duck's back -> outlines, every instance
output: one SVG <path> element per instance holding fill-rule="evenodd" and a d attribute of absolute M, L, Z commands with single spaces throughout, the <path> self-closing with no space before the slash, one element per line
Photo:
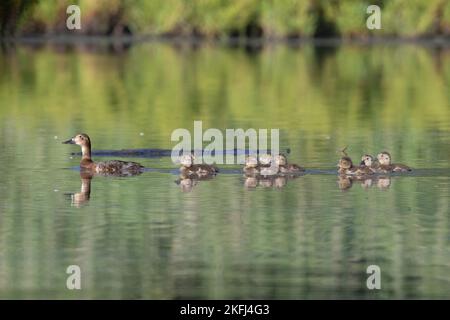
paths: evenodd
<path fill-rule="evenodd" d="M 253 176 L 259 175 L 260 171 L 259 167 L 244 167 L 243 171 L 245 175 L 252 177 Z"/>
<path fill-rule="evenodd" d="M 193 171 L 194 171 L 199 175 L 213 175 L 219 172 L 218 168 L 212 165 L 204 164 L 199 164 L 197 165 L 193 165 Z"/>
<path fill-rule="evenodd" d="M 282 173 L 295 173 L 304 172 L 305 170 L 305 169 L 295 164 L 289 164 L 285 165 L 280 165 L 279 167 L 279 171 Z"/>
<path fill-rule="evenodd" d="M 370 167 L 363 165 L 359 167 L 357 171 L 357 174 L 362 175 L 369 175 L 374 174 L 375 171 Z"/>
<path fill-rule="evenodd" d="M 138 163 L 134 162 L 129 162 L 117 160 L 108 160 L 110 161 L 106 161 L 95 163 L 95 169 L 97 173 L 117 174 L 120 173 L 141 173 L 144 168 L 143 166 Z"/>
<path fill-rule="evenodd" d="M 409 167 L 405 165 L 401 164 L 395 164 L 394 163 L 392 171 L 393 170 L 395 172 L 406 172 L 411 171 L 413 170 Z"/>
<path fill-rule="evenodd" d="M 393 171 L 394 167 L 394 166 L 390 164 L 388 165 L 384 164 L 380 164 L 377 168 L 377 170 L 376 168 L 377 173 L 389 173 Z"/>

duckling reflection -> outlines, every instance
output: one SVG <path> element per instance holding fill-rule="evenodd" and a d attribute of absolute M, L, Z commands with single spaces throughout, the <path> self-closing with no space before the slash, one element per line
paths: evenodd
<path fill-rule="evenodd" d="M 273 179 L 273 186 L 276 188 L 280 189 L 286 186 L 288 177 L 284 176 L 278 176 Z"/>
<path fill-rule="evenodd" d="M 259 180 L 259 186 L 263 187 L 264 188 L 269 188 L 273 186 L 273 178 L 271 177 L 261 177 Z"/>
<path fill-rule="evenodd" d="M 377 183 L 377 187 L 381 190 L 386 190 L 390 188 L 391 182 L 391 178 L 388 176 L 381 176 L 383 177 L 379 177 Z"/>
<path fill-rule="evenodd" d="M 371 178 L 366 178 L 368 179 L 363 179 L 361 182 L 361 187 L 364 189 L 370 189 L 368 188 L 372 187 L 373 183 L 373 179 Z"/>
<path fill-rule="evenodd" d="M 271 188 L 282 189 L 287 185 L 288 181 L 299 177 L 295 176 L 276 175 L 270 176 L 248 176 L 244 175 L 245 180 L 244 181 L 244 186 L 248 189 L 253 189 L 258 187 L 265 188 Z"/>
<path fill-rule="evenodd" d="M 175 181 L 175 183 L 177 183 L 179 185 L 182 192 L 191 192 L 196 185 L 198 184 L 198 180 L 190 178 L 186 178 L 182 179 L 181 178 Z"/>
<path fill-rule="evenodd" d="M 256 188 L 258 185 L 258 178 L 253 176 L 249 176 L 251 177 L 246 177 L 245 181 L 244 182 L 244 186 L 248 189 Z"/>
<path fill-rule="evenodd" d="M 339 175 L 338 177 L 338 181 L 337 181 L 339 189 L 343 191 L 345 191 L 351 188 L 353 184 L 353 179 L 348 176 L 344 175 Z"/>
<path fill-rule="evenodd" d="M 65 194 L 70 196 L 71 200 L 71 205 L 75 207 L 79 208 L 85 205 L 89 202 L 90 198 L 91 188 L 91 181 L 93 177 L 93 174 L 84 171 L 80 172 L 81 183 L 81 187 L 80 192 L 75 193 L 71 193 Z"/>
<path fill-rule="evenodd" d="M 214 179 L 215 175 L 202 175 L 190 173 L 181 173 L 179 177 L 175 182 L 178 186 L 179 185 L 182 192 L 190 192 L 193 190 L 195 186 L 197 186 L 200 181 L 205 181 Z"/>
<path fill-rule="evenodd" d="M 354 183 L 360 184 L 363 189 L 367 190 L 371 188 L 376 185 L 379 189 L 384 190 L 389 189 L 391 182 L 391 178 L 388 176 L 377 177 L 373 176 L 355 176 L 339 175 L 337 183 L 340 190 L 348 190 L 352 187 Z"/>

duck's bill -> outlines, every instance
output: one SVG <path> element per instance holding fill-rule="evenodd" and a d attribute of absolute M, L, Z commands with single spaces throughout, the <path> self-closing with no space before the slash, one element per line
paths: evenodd
<path fill-rule="evenodd" d="M 365 165 L 365 163 L 363 159 L 360 163 L 360 165 Z"/>
<path fill-rule="evenodd" d="M 75 142 L 73 138 L 69 138 L 71 139 L 61 142 L 64 144 L 75 144 Z"/>

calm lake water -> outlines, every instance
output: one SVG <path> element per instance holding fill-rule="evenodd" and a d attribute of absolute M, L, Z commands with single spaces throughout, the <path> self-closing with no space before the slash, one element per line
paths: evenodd
<path fill-rule="evenodd" d="M 128 298 L 137 299 L 214 298 L 291 299 L 334 298 L 450 298 L 450 50 L 409 44 L 343 45 L 338 47 L 273 45 L 260 50 L 207 45 L 195 47 L 157 43 L 144 43 L 114 50 L 101 46 L 19 45 L 2 49 L 0 58 L 0 298 Z M 177 184 L 177 169 L 168 157 L 120 158 L 140 162 L 151 170 L 132 178 L 95 177 L 91 180 L 79 176 L 77 147 L 60 143 L 80 131 L 90 134 L 94 150 L 112 150 L 149 148 L 172 149 L 171 134 L 175 128 L 193 129 L 193 120 L 203 120 L 203 128 L 279 128 L 281 148 L 291 148 L 289 160 L 309 168 L 306 175 L 287 181 L 245 181 L 238 166 L 219 166 L 224 172 L 212 180 Z M 390 150 L 394 161 L 405 163 L 416 169 L 412 174 L 352 183 L 338 178 L 334 171 L 339 155 L 335 152 L 348 144 L 350 156 L 359 161 L 361 154 Z M 82 291 L 66 289 L 67 266 L 80 265 Z M 381 290 L 367 290 L 367 266 L 378 265 L 381 270 Z M 90 186 L 90 197 L 83 192 Z M 102 161 L 112 157 L 96 157 Z"/>

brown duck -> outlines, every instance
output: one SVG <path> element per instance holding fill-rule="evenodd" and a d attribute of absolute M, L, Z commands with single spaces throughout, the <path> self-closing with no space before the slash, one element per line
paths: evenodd
<path fill-rule="evenodd" d="M 338 167 L 338 172 L 339 174 L 350 175 L 370 175 L 374 173 L 369 167 L 364 166 L 360 166 L 358 167 L 354 166 L 352 161 L 350 157 L 346 156 L 344 156 L 339 160 Z"/>
<path fill-rule="evenodd" d="M 121 176 L 136 175 L 142 173 L 144 167 L 138 163 L 134 162 L 129 162 L 117 160 L 113 160 L 101 162 L 94 162 L 91 157 L 91 142 L 88 134 L 81 133 L 68 140 L 63 142 L 65 144 L 75 144 L 81 146 L 82 154 L 82 158 L 80 163 L 80 167 L 82 170 L 89 171 L 93 173 L 104 175 L 117 175 Z"/>
<path fill-rule="evenodd" d="M 195 157 L 191 154 L 187 154 L 180 157 L 180 165 L 181 163 L 180 172 L 181 174 L 188 177 L 192 176 L 203 177 L 212 176 L 217 174 L 219 170 L 215 166 L 207 164 L 194 164 Z"/>
<path fill-rule="evenodd" d="M 387 152 L 385 151 L 378 154 L 377 157 L 379 163 L 379 167 L 377 168 L 377 172 L 383 173 L 396 172 L 406 172 L 411 171 L 413 170 L 409 167 L 403 164 L 391 164 L 391 155 Z"/>
<path fill-rule="evenodd" d="M 275 163 L 278 168 L 279 173 L 286 174 L 297 174 L 305 171 L 305 169 L 295 164 L 288 164 L 287 159 L 287 158 L 284 154 L 280 154 L 276 156 L 275 157 Z"/>

